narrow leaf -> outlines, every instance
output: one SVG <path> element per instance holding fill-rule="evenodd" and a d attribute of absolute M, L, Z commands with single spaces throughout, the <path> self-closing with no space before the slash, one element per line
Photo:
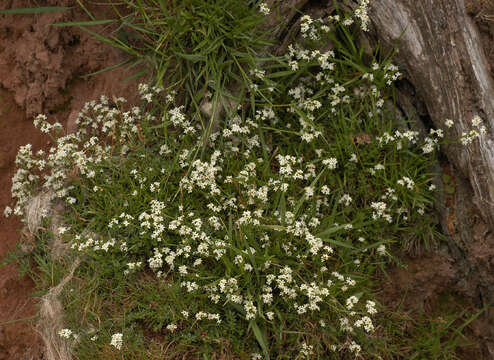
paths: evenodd
<path fill-rule="evenodd" d="M 266 360 L 269 360 L 269 354 L 265 337 L 263 333 L 260 329 L 255 321 L 250 321 L 250 325 L 253 330 L 255 336 L 261 348 L 262 349 Z"/>
<path fill-rule="evenodd" d="M 107 19 L 109 20 L 97 20 L 91 21 L 71 22 L 63 22 L 51 24 L 53 26 L 60 27 L 79 26 L 90 26 L 106 24 L 112 23 L 116 20 Z"/>
<path fill-rule="evenodd" d="M 37 14 L 53 12 L 64 11 L 71 9 L 71 7 L 39 7 L 35 8 L 20 8 L 12 9 L 0 10 L 0 14 Z"/>

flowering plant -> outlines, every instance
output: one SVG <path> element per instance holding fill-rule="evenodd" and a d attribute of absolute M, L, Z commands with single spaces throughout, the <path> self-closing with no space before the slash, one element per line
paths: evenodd
<path fill-rule="evenodd" d="M 171 88 L 139 86 L 143 106 L 126 109 L 123 98 L 86 103 L 77 120 L 77 133 L 55 137 L 56 145 L 46 154 L 40 151 L 33 154 L 30 144 L 20 148 L 12 192 L 17 199 L 14 214 L 22 215 L 31 195 L 40 190 L 65 203 L 65 224 L 57 230 L 70 246 L 73 256 L 86 259 L 79 272 L 112 285 L 97 291 L 119 291 L 120 296 L 110 296 L 112 308 L 125 308 L 132 328 L 140 322 L 172 339 L 179 333 L 184 344 L 198 344 L 204 354 L 226 340 L 236 353 L 252 352 L 252 358 L 321 356 L 339 358 L 344 353 L 354 356 L 374 351 L 368 340 L 374 331 L 379 306 L 369 290 L 372 285 L 370 275 L 390 258 L 389 245 L 400 240 L 400 234 L 422 222 L 433 201 L 431 165 L 434 151 L 444 134 L 439 128 L 425 137 L 407 127 L 395 127 L 389 89 L 401 74 L 389 59 L 367 63 L 352 42 L 350 33 L 354 18 L 367 30 L 367 1 L 362 1 L 354 17 L 334 16 L 316 20 L 305 14 L 301 20 L 302 42 L 289 46 L 286 56 L 277 59 L 276 65 L 260 66 L 242 74 L 248 94 L 234 97 L 222 120 L 197 118 Z M 114 332 L 110 344 L 117 350 L 125 349 L 124 333 L 112 331 L 113 322 L 125 323 L 115 309 L 107 321 L 100 322 L 101 331 Z M 34 121 L 44 132 L 60 131 L 60 124 L 51 125 L 43 115 Z M 90 317 L 80 327 L 81 334 L 99 316 Z M 334 48 L 322 51 L 319 41 L 332 41 Z M 68 338 L 72 332 L 64 328 L 59 334 Z M 91 343 L 106 339 L 92 335 Z M 145 309 L 140 305 L 146 301 L 154 305 Z M 264 3 L 259 11 L 270 13 Z M 220 121 L 219 126 L 211 126 L 211 121 Z"/>

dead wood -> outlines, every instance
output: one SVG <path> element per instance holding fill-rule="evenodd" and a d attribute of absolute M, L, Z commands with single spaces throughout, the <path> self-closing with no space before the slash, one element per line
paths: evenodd
<path fill-rule="evenodd" d="M 488 132 L 470 145 L 451 144 L 441 148 L 452 166 L 448 171 L 455 178 L 456 188 L 455 194 L 446 199 L 443 194 L 437 206 L 440 212 L 442 229 L 451 239 L 445 251 L 454 257 L 461 274 L 457 281 L 456 289 L 475 299 L 480 307 L 494 302 L 494 231 L 494 86 L 478 29 L 467 13 L 464 0 L 379 0 L 371 2 L 371 16 L 376 40 L 387 45 L 389 49 L 396 46 L 398 51 L 396 58 L 406 70 L 406 78 L 413 86 L 417 96 L 424 103 L 429 117 L 435 127 L 447 130 L 444 124 L 446 119 L 454 120 L 453 133 L 446 131 L 449 136 L 458 136 L 472 129 L 471 119 L 478 114 L 483 120 Z M 486 319 L 488 323 L 485 339 L 486 356 L 494 357 L 494 315 L 488 309 Z"/>

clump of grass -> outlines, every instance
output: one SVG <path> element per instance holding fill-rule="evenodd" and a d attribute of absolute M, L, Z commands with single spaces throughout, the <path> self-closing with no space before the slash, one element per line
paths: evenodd
<path fill-rule="evenodd" d="M 290 45 L 287 55 L 245 70 L 237 49 L 251 42 L 238 31 L 239 43 L 225 44 L 227 35 L 214 33 L 231 27 L 229 15 L 219 18 L 205 34 L 187 34 L 183 44 L 175 44 L 169 22 L 178 10 L 160 2 L 141 2 L 133 9 L 132 18 L 121 17 L 148 45 L 135 51 L 155 54 L 158 81 L 168 71 L 159 67 L 168 60 L 160 46 L 167 41 L 177 57 L 172 63 L 186 79 L 166 87 L 141 85 L 142 106 L 129 109 L 120 97 L 112 103 L 105 97 L 86 104 L 77 121 L 79 128 L 75 134 L 59 136 L 60 124 L 51 125 L 42 114 L 34 124 L 55 137 L 56 145 L 49 153 L 33 152 L 29 144 L 20 149 L 17 159 L 19 169 L 14 178 L 15 214 L 22 216 L 28 198 L 43 188 L 65 203 L 64 223 L 55 232 L 71 245 L 72 256 L 83 259 L 64 295 L 67 329 L 61 335 L 74 342 L 74 351 L 80 359 L 119 357 L 131 359 L 156 356 L 164 350 L 149 338 L 167 344 L 166 357 L 173 358 L 176 354 L 217 358 L 224 356 L 258 359 L 331 358 L 337 359 L 375 354 L 377 346 L 373 336 L 379 306 L 373 296 L 371 274 L 392 259 L 389 249 L 414 228 L 422 225 L 428 238 L 434 229 L 427 216 L 433 205 L 432 156 L 444 133 L 438 129 L 423 138 L 408 128 L 395 128 L 390 102 L 393 82 L 401 76 L 396 66 L 378 53 L 370 64 L 352 41 L 358 28 L 352 25 L 358 19 L 365 30 L 367 1 L 363 1 L 355 14 L 339 13 L 324 19 L 301 18 L 301 43 Z M 186 105 L 197 100 L 194 85 L 210 86 L 213 78 L 226 85 L 227 75 L 243 85 L 245 93 L 237 97 L 217 130 L 209 126 L 208 135 L 194 108 Z M 188 14 L 181 26 L 206 23 L 219 9 L 219 3 L 188 0 L 176 6 Z M 323 42 L 332 41 L 335 49 L 321 52 Z M 220 58 L 212 55 L 208 49 L 222 49 Z M 244 18 L 233 10 L 231 15 L 237 20 Z M 211 44 L 210 31 L 219 42 Z M 69 264 L 62 262 L 54 266 L 62 269 Z M 196 49 L 204 58 L 193 58 Z M 419 233 L 414 241 L 424 241 Z"/>
<path fill-rule="evenodd" d="M 378 350 L 377 354 L 384 354 L 383 359 L 463 359 L 458 350 L 477 345 L 463 333 L 465 328 L 484 312 L 485 308 L 475 312 L 466 304 L 459 304 L 451 294 L 439 294 L 443 297 L 434 312 L 420 312 L 416 310 L 403 311 L 401 303 L 395 308 L 382 312 L 381 325 L 378 331 L 379 335 L 374 339 Z M 403 301 L 408 294 L 403 294 Z"/>
<path fill-rule="evenodd" d="M 165 1 L 147 0 L 139 1 L 125 0 L 116 5 L 109 3 L 110 10 L 102 10 L 106 15 L 106 19 L 96 19 L 95 15 L 86 10 L 92 20 L 83 23 L 79 22 L 59 24 L 65 26 L 79 26 L 92 33 L 99 39 L 125 51 L 130 55 L 130 67 L 144 63 L 154 82 L 160 86 L 175 86 L 182 101 L 198 110 L 198 102 L 209 92 L 227 92 L 229 96 L 237 96 L 226 89 L 235 83 L 237 87 L 234 92 L 241 93 L 244 82 L 238 81 L 241 70 L 255 67 L 258 52 L 269 44 L 265 41 L 259 26 L 264 17 L 257 10 L 259 1 L 233 0 L 229 1 L 217 0 L 210 1 L 196 0 Z M 112 23 L 117 24 L 113 31 L 106 36 L 90 31 L 90 24 Z M 134 76 L 141 76 L 142 71 Z"/>

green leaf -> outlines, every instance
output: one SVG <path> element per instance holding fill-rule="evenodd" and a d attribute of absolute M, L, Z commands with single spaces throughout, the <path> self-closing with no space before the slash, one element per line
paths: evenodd
<path fill-rule="evenodd" d="M 327 229 L 322 232 L 317 234 L 316 237 L 323 237 L 334 233 L 339 231 L 344 228 L 345 225 L 340 225 L 338 226 L 334 226 Z"/>
<path fill-rule="evenodd" d="M 125 65 L 131 62 L 131 59 L 129 59 L 115 65 L 110 66 L 92 73 L 87 74 L 82 76 L 83 78 L 87 78 L 101 73 L 115 69 Z"/>
<path fill-rule="evenodd" d="M 261 223 L 260 227 L 265 229 L 279 231 L 286 231 L 286 227 L 279 225 L 262 225 Z"/>
<path fill-rule="evenodd" d="M 206 59 L 206 57 L 202 55 L 187 54 L 181 53 L 176 53 L 176 55 L 186 60 L 194 62 L 203 61 L 207 60 Z"/>
<path fill-rule="evenodd" d="M 51 26 L 61 27 L 76 26 L 89 26 L 100 25 L 112 23 L 116 20 L 107 19 L 109 20 L 97 20 L 91 21 L 71 22 L 63 22 L 51 24 Z"/>
<path fill-rule="evenodd" d="M 249 325 L 252 329 L 256 338 L 256 339 L 260 346 L 263 351 L 265 359 L 269 360 L 270 358 L 267 346 L 267 342 L 265 338 L 265 335 L 260 329 L 255 321 L 251 321 Z"/>
<path fill-rule="evenodd" d="M 0 14 L 37 14 L 55 12 L 61 11 L 65 11 L 70 9 L 73 7 L 38 7 L 36 8 L 20 8 L 12 9 L 0 10 Z"/>
<path fill-rule="evenodd" d="M 286 204 L 285 196 L 285 192 L 281 192 L 281 196 L 279 204 L 279 210 L 281 221 L 282 224 L 285 225 Z"/>
<path fill-rule="evenodd" d="M 347 248 L 350 249 L 355 249 L 354 247 L 349 244 L 339 241 L 332 239 L 323 239 L 323 241 L 328 242 L 334 245 Z"/>
<path fill-rule="evenodd" d="M 297 215 L 303 203 L 306 199 L 306 197 L 305 192 L 304 194 L 300 199 L 297 204 L 294 210 L 295 217 Z M 319 173 L 319 174 L 313 181 L 310 186 L 310 187 L 314 188 L 314 187 L 324 172 L 326 170 L 324 170 Z"/>
<path fill-rule="evenodd" d="M 266 78 L 272 79 L 280 77 L 283 77 L 294 74 L 294 71 L 290 70 L 286 70 L 288 71 L 280 71 L 266 75 Z"/>

